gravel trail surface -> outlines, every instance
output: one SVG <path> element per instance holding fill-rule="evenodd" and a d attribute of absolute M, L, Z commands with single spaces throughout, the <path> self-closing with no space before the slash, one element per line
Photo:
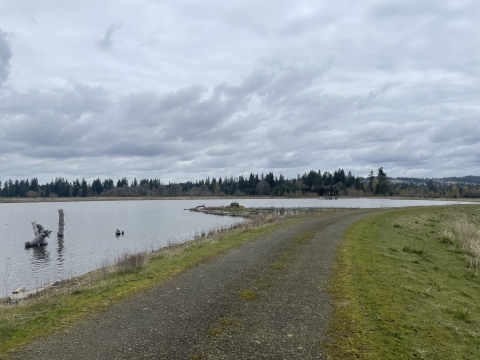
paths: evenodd
<path fill-rule="evenodd" d="M 296 224 L 265 234 L 214 259 L 182 274 L 168 283 L 116 305 L 106 311 L 30 344 L 10 356 L 14 359 L 214 359 L 323 359 L 321 343 L 326 340 L 325 333 L 326 325 L 332 310 L 327 290 L 335 246 L 342 237 L 345 229 L 354 222 L 378 210 L 347 210 L 333 213 L 322 213 Z"/>

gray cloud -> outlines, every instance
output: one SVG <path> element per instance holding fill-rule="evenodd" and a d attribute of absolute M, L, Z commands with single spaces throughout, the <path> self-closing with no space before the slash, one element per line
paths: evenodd
<path fill-rule="evenodd" d="M 332 4 L 300 0 L 296 2 L 266 0 L 261 5 L 251 0 L 227 2 L 216 0 L 202 5 L 178 2 L 122 4 L 109 0 L 96 12 L 91 11 L 96 4 L 89 0 L 77 4 L 49 3 L 41 12 L 32 6 L 32 18 L 41 19 L 41 27 L 26 24 L 24 9 L 30 0 L 11 3 L 0 16 L 2 27 L 16 33 L 15 40 L 0 32 L 0 146 L 0 180 L 10 177 L 39 176 L 43 181 L 55 176 L 78 177 L 159 177 L 166 181 L 273 171 L 290 177 L 309 169 L 334 170 L 341 166 L 362 176 L 383 165 L 389 175 L 441 176 L 480 172 L 479 144 L 480 46 L 477 3 L 441 1 L 427 4 L 410 1 L 394 1 L 384 5 L 368 0 L 360 4 L 345 0 Z M 122 46 L 117 48 L 115 58 L 107 56 L 90 46 L 94 31 L 116 18 L 129 18 L 129 27 L 122 29 Z M 120 24 L 113 23 L 97 43 L 101 50 L 113 49 Z M 12 59 L 9 41 L 16 53 Z"/>
<path fill-rule="evenodd" d="M 107 29 L 103 38 L 97 41 L 98 46 L 102 49 L 104 50 L 108 50 L 112 47 L 114 42 L 113 38 L 114 32 L 121 28 L 122 28 L 123 24 L 121 23 L 112 23 Z"/>
<path fill-rule="evenodd" d="M 371 91 L 370 92 L 368 96 L 364 99 L 358 102 L 357 107 L 357 108 L 362 110 L 366 108 L 369 104 L 371 102 L 377 98 L 377 97 L 381 97 L 385 95 L 390 87 L 391 87 L 391 83 L 385 83 L 379 90 Z"/>
<path fill-rule="evenodd" d="M 0 111 L 11 126 L 4 127 L 5 139 L 3 150 L 39 160 L 61 159 L 98 159 L 108 155 L 115 159 L 162 159 L 162 170 L 172 173 L 180 171 L 187 176 L 195 176 L 195 172 L 248 172 L 253 168 L 263 172 L 274 170 L 293 175 L 311 168 L 327 169 L 341 166 L 359 169 L 358 163 L 369 163 L 374 167 L 384 165 L 388 167 L 426 166 L 434 154 L 432 145 L 441 142 L 453 143 L 470 139 L 469 143 L 480 142 L 472 133 L 473 121 L 452 131 L 453 123 L 446 123 L 432 130 L 433 122 L 398 121 L 389 116 L 374 114 L 393 99 L 384 96 L 391 84 L 386 83 L 363 99 L 356 96 L 347 97 L 323 92 L 322 81 L 331 69 L 331 62 L 320 62 L 318 67 L 292 58 L 284 61 L 262 61 L 236 85 L 225 83 L 210 88 L 198 85 L 188 86 L 162 95 L 150 92 L 129 94 L 112 100 L 103 88 L 71 83 L 70 87 L 47 92 L 11 93 L 0 101 Z M 34 151 L 28 146 L 32 142 L 37 145 Z M 439 97 L 454 96 L 443 92 Z M 430 134 L 431 143 L 424 134 Z M 370 118 L 367 123 L 362 117 Z M 359 108 L 361 102 L 366 105 Z"/>
<path fill-rule="evenodd" d="M 7 34 L 0 29 L 0 85 L 6 80 L 9 74 L 10 70 L 10 61 L 12 57 L 12 54 L 9 42 L 7 40 Z"/>
<path fill-rule="evenodd" d="M 154 47 L 158 46 L 160 42 L 155 35 L 151 34 L 150 34 L 148 38 L 144 41 L 140 43 L 137 47 L 140 48 L 147 48 Z"/>
<path fill-rule="evenodd" d="M 431 141 L 435 143 L 447 143 L 453 141 L 457 141 L 465 145 L 471 145 L 480 143 L 480 119 L 461 119 L 461 121 L 450 122 L 443 124 L 439 126 L 435 129 L 430 137 Z"/>

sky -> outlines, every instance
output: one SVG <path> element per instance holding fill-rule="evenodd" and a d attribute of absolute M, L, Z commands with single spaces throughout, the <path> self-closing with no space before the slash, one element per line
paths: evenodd
<path fill-rule="evenodd" d="M 290 178 L 311 170 L 331 171 L 342 168 L 362 177 L 382 166 L 389 176 L 424 177 L 480 175 L 480 2 L 458 0 L 324 1 L 244 0 L 218 1 L 97 0 L 67 1 L 53 0 L 0 0 L 0 181 L 38 177 L 41 183 L 61 176 L 70 180 L 77 178 L 160 178 L 163 183 L 270 172 Z"/>

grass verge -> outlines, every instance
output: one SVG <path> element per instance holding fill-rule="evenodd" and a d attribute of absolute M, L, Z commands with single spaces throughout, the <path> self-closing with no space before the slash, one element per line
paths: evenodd
<path fill-rule="evenodd" d="M 169 280 L 176 275 L 216 256 L 234 247 L 254 239 L 263 234 L 303 220 L 299 217 L 263 225 L 258 221 L 255 228 L 241 228 L 218 234 L 200 240 L 192 241 L 186 244 L 155 252 L 146 257 L 142 255 L 125 256 L 120 259 L 116 266 L 98 270 L 80 277 L 72 279 L 58 289 L 53 288 L 41 293 L 36 297 L 18 305 L 6 304 L 0 304 L 0 358 L 5 357 L 9 351 L 34 339 L 52 332 L 60 327 L 73 324 L 79 320 L 102 310 L 121 300 Z"/>
<path fill-rule="evenodd" d="M 443 234 L 460 219 L 466 219 L 471 224 L 480 227 L 480 207 L 476 205 L 405 209 L 382 213 L 360 221 L 348 229 L 342 242 L 337 250 L 332 287 L 335 310 L 330 326 L 330 341 L 324 345 L 329 359 L 480 359 L 480 278 L 465 255 L 446 242 Z"/>

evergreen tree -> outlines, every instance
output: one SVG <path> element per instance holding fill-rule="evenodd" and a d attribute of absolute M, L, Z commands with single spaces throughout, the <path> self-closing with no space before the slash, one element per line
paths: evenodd
<path fill-rule="evenodd" d="M 94 193 L 99 194 L 103 191 L 103 186 L 101 181 L 98 177 L 97 179 L 93 181 L 91 186 Z"/>
<path fill-rule="evenodd" d="M 270 172 L 265 176 L 265 180 L 269 185 L 271 189 L 274 189 L 275 185 L 275 181 L 274 176 L 272 172 Z"/>
<path fill-rule="evenodd" d="M 389 191 L 390 186 L 389 181 L 387 177 L 387 175 L 384 171 L 382 166 L 378 169 L 377 176 L 377 180 L 376 193 L 386 195 Z"/>
<path fill-rule="evenodd" d="M 105 179 L 103 183 L 103 189 L 106 190 L 112 189 L 114 186 L 114 181 L 111 179 Z"/>
<path fill-rule="evenodd" d="M 30 185 L 30 190 L 37 192 L 39 191 L 39 185 L 38 180 L 36 177 L 32 179 Z"/>
<path fill-rule="evenodd" d="M 373 192 L 374 183 L 375 177 L 373 170 L 371 170 L 367 178 L 368 180 L 368 185 L 369 189 Z"/>
<path fill-rule="evenodd" d="M 86 197 L 88 192 L 88 186 L 86 181 L 83 177 L 81 185 L 81 195 L 82 197 Z"/>
<path fill-rule="evenodd" d="M 81 186 L 79 179 L 77 178 L 73 183 L 72 189 L 72 193 L 73 197 L 77 197 L 79 195 Z"/>

